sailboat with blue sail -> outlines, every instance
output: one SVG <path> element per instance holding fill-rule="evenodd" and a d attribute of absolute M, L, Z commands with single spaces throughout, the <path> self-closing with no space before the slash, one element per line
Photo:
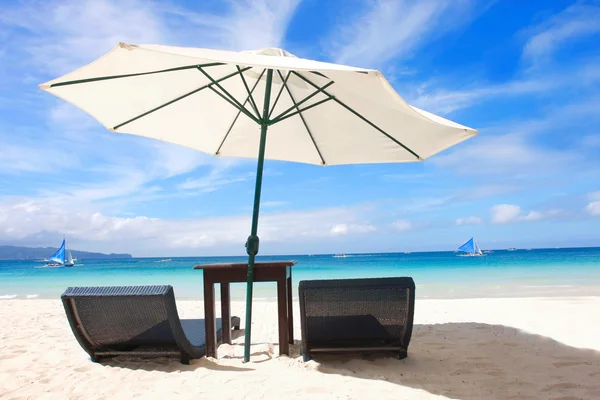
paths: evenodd
<path fill-rule="evenodd" d="M 458 254 L 461 256 L 484 256 L 484 255 L 481 250 L 474 238 L 472 237 L 471 239 L 458 248 L 458 251 L 463 252 L 463 254 Z"/>
<path fill-rule="evenodd" d="M 64 238 L 60 247 L 47 261 L 47 266 L 58 267 L 62 266 L 69 267 L 74 265 L 74 260 L 70 251 L 66 246 L 66 242 Z"/>

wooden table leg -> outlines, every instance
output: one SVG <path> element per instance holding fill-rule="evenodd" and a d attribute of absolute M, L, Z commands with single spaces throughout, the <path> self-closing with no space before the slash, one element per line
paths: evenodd
<path fill-rule="evenodd" d="M 277 280 L 277 294 L 278 312 L 279 344 L 280 347 L 279 351 L 280 355 L 284 354 L 289 355 L 288 330 L 287 287 L 287 278 L 284 273 L 282 277 Z"/>
<path fill-rule="evenodd" d="M 287 306 L 288 328 L 289 344 L 294 344 L 294 336 L 293 329 L 294 331 L 293 322 L 293 302 L 292 298 L 293 292 L 292 294 L 293 289 L 292 282 L 292 267 L 286 267 L 287 273 L 286 285 L 287 289 Z"/>
<path fill-rule="evenodd" d="M 230 299 L 230 286 L 228 282 L 220 283 L 221 305 L 222 334 L 222 342 L 224 343 L 231 344 L 231 322 Z"/>
<path fill-rule="evenodd" d="M 216 357 L 216 345 L 217 341 L 216 332 L 216 325 L 215 308 L 214 283 L 208 276 L 206 269 L 204 272 L 204 306 L 205 316 L 206 354 L 207 357 Z"/>

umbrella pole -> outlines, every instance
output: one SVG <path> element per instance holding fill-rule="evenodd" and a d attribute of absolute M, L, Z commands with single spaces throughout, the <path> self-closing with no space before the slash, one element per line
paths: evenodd
<path fill-rule="evenodd" d="M 246 305 L 244 362 L 248 362 L 250 358 L 251 332 L 252 303 L 253 291 L 254 271 L 255 257 L 259 249 L 259 239 L 257 235 L 263 170 L 265 149 L 266 145 L 266 137 L 268 126 L 269 107 L 272 82 L 273 69 L 267 70 L 265 93 L 262 119 L 260 120 L 261 126 L 261 133 L 258 158 L 253 213 L 252 220 L 251 233 L 246 242 L 246 248 L 248 256 L 247 290 Z"/>

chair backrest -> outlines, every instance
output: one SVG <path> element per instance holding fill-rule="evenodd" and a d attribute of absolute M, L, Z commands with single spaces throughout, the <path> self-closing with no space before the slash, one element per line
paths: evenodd
<path fill-rule="evenodd" d="M 85 340 L 93 349 L 116 350 L 130 346 L 134 347 L 141 344 L 150 345 L 173 344 L 174 340 L 169 323 L 169 315 L 178 319 L 175 303 L 173 289 L 170 285 L 160 286 L 87 287 L 69 287 L 61 297 L 71 326 L 79 341 Z"/>
<path fill-rule="evenodd" d="M 334 344 L 339 346 L 348 345 L 395 345 L 408 346 L 412 332 L 414 309 L 415 285 L 412 277 L 396 278 L 352 279 L 303 281 L 299 282 L 299 292 L 303 333 L 308 345 L 323 345 Z"/>

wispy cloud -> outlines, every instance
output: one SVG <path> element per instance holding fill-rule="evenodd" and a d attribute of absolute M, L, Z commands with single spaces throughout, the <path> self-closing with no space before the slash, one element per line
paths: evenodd
<path fill-rule="evenodd" d="M 198 37 L 210 47 L 214 47 L 214 42 L 223 49 L 236 50 L 248 50 L 266 47 L 282 47 L 287 28 L 301 0 L 235 0 L 226 3 L 227 11 L 225 15 L 220 15 L 192 12 L 188 10 L 170 8 L 170 12 L 177 15 L 190 22 L 195 27 L 194 38 Z"/>
<path fill-rule="evenodd" d="M 493 206 L 491 209 L 491 219 L 493 224 L 506 224 L 516 222 L 529 222 L 542 220 L 557 216 L 560 212 L 557 210 L 551 210 L 543 212 L 535 211 L 523 212 L 520 206 L 509 204 L 499 204 Z"/>
<path fill-rule="evenodd" d="M 537 94 L 546 92 L 566 84 L 564 77 L 558 80 L 544 77 L 537 77 L 533 78 L 526 78 L 500 83 L 490 84 L 469 82 L 467 86 L 457 89 L 452 89 L 440 88 L 439 84 L 433 85 L 430 81 L 417 87 L 416 92 L 409 97 L 409 101 L 416 106 L 424 109 L 443 114 L 448 114 L 461 109 L 467 108 L 484 101 L 495 100 L 512 96 L 517 96 Z"/>
<path fill-rule="evenodd" d="M 403 220 L 398 220 L 393 223 L 393 226 L 396 231 L 403 232 L 409 231 L 413 229 L 414 227 L 413 223 L 407 220 L 401 219 Z"/>
<path fill-rule="evenodd" d="M 0 11 L 0 25 L 11 30 L 12 39 L 3 50 L 10 59 L 13 84 L 25 84 L 25 93 L 35 89 L 34 84 L 74 69 L 99 57 L 119 42 L 174 44 L 229 48 L 280 46 L 299 0 L 248 0 L 232 1 L 218 10 L 202 14 L 167 2 L 96 0 L 58 0 L 43 2 L 32 0 L 5 6 Z M 133 201 L 141 196 L 155 195 L 161 188 L 152 183 L 190 172 L 204 165 L 210 170 L 200 179 L 190 179 L 181 185 L 180 189 L 208 192 L 244 180 L 245 176 L 232 178 L 228 174 L 232 167 L 244 162 L 215 159 L 204 154 L 180 147 L 139 138 L 118 136 L 106 132 L 90 117 L 77 108 L 35 92 L 41 97 L 36 102 L 36 112 L 46 119 L 47 128 L 40 124 L 29 128 L 28 136 L 13 140 L 9 134 L 0 133 L 0 144 L 3 148 L 0 166 L 4 167 L 0 173 L 39 172 L 55 173 L 59 171 L 82 172 L 94 177 L 91 181 L 67 183 L 61 192 L 68 193 L 68 202 L 78 201 L 86 203 L 127 196 Z"/>
<path fill-rule="evenodd" d="M 261 203 L 261 208 L 276 208 L 284 206 L 290 203 L 286 201 L 264 201 L 262 202 Z"/>
<path fill-rule="evenodd" d="M 178 185 L 178 189 L 185 190 L 199 191 L 206 193 L 215 191 L 225 186 L 240 182 L 246 181 L 251 175 L 246 174 L 239 176 L 233 176 L 228 166 L 224 166 L 220 168 L 214 168 L 205 175 L 194 179 L 189 179 Z"/>
<path fill-rule="evenodd" d="M 28 1 L 0 11 L 0 21 L 7 26 L 17 27 L 28 33 L 18 45 L 27 53 L 30 63 L 38 69 L 51 74 L 63 74 L 95 59 L 121 41 L 137 43 L 189 45 L 238 50 L 281 45 L 288 25 L 300 0 L 233 0 L 217 12 L 200 13 L 166 2 L 131 0 L 120 1 L 114 0 L 59 0 L 46 2 Z"/>
<path fill-rule="evenodd" d="M 456 219 L 456 225 L 460 226 L 463 225 L 469 225 L 480 224 L 482 223 L 482 219 L 480 217 L 472 216 L 471 217 L 461 218 Z"/>
<path fill-rule="evenodd" d="M 403 0 L 378 0 L 367 3 L 366 9 L 357 10 L 355 17 L 350 19 L 347 24 L 335 27 L 335 32 L 327 41 L 331 43 L 328 50 L 334 61 L 339 63 L 367 67 L 380 67 L 390 60 L 400 57 L 409 58 L 417 47 L 442 34 L 469 22 L 472 18 L 475 2 L 464 0 L 455 1 L 439 0 L 409 1 Z"/>
<path fill-rule="evenodd" d="M 531 142 L 526 136 L 518 134 L 507 134 L 499 136 L 483 136 L 450 153 L 437 156 L 430 162 L 442 168 L 451 168 L 457 172 L 471 174 L 505 174 L 509 172 L 524 174 L 542 170 L 546 172 L 550 169 L 555 169 L 577 160 L 578 156 L 574 153 L 545 148 Z"/>
<path fill-rule="evenodd" d="M 90 0 L 61 0 L 48 2 L 30 1 L 4 8 L 0 18 L 5 25 L 19 27 L 24 33 L 19 44 L 29 65 L 50 74 L 62 74 L 91 61 L 114 46 L 117 42 L 126 39 L 132 42 L 151 43 L 164 41 L 167 27 L 161 17 L 155 3 L 136 0 L 117 1 L 109 0 L 100 1 Z"/>
<path fill-rule="evenodd" d="M 555 16 L 528 30 L 533 33 L 526 43 L 523 50 L 523 60 L 530 65 L 536 66 L 540 66 L 540 64 L 549 62 L 556 51 L 568 42 L 572 42 L 579 39 L 596 35 L 600 33 L 600 24 L 597 23 L 600 19 L 600 6 L 595 2 L 588 2 L 578 1 L 577 3 L 567 8 Z"/>
<path fill-rule="evenodd" d="M 411 92 L 407 93 L 407 100 L 416 106 L 436 113 L 447 114 L 487 102 L 526 96 L 542 96 L 562 90 L 570 90 L 577 88 L 585 92 L 598 93 L 594 89 L 594 84 L 600 81 L 600 60 L 592 59 L 579 62 L 575 67 L 570 66 L 567 71 L 559 68 L 531 74 L 522 74 L 504 82 L 473 82 L 471 78 L 466 82 L 457 79 L 453 76 L 447 78 L 429 81 L 419 85 Z M 442 87 L 446 83 L 454 88 L 450 89 Z"/>

